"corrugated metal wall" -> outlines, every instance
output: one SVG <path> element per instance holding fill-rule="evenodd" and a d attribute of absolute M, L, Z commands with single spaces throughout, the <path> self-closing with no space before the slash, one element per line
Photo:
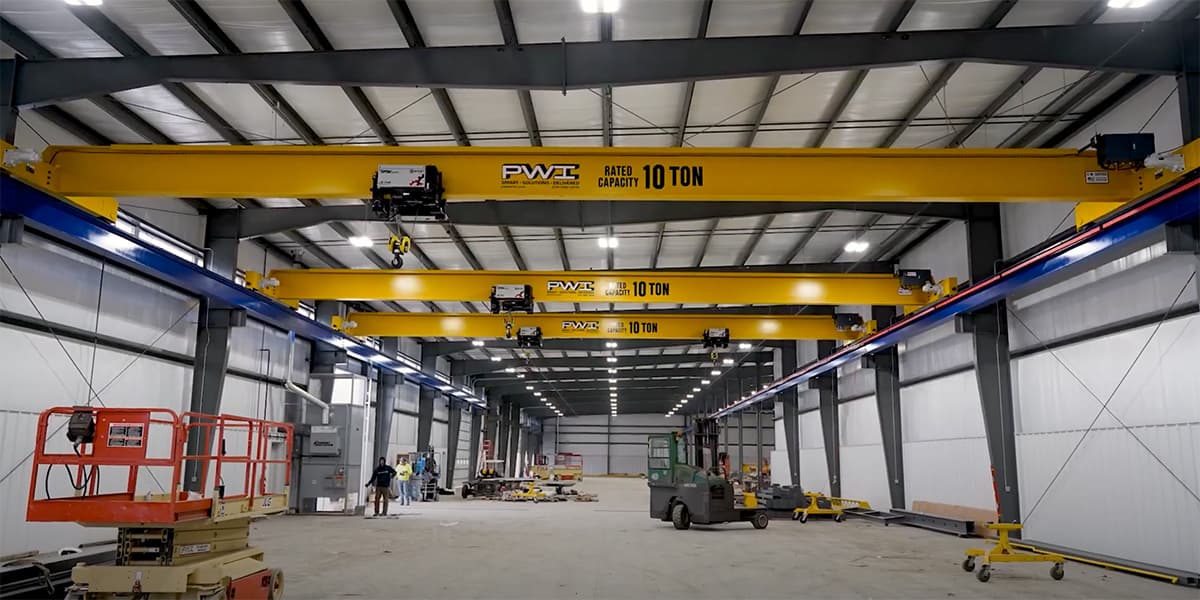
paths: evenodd
<path fill-rule="evenodd" d="M 683 428 L 683 416 L 666 418 L 661 415 L 641 414 L 611 416 L 603 415 L 574 416 L 557 419 L 545 419 L 543 423 L 543 452 L 548 455 L 554 453 L 557 441 L 557 452 L 568 452 L 580 454 L 583 458 L 585 474 L 634 473 L 646 473 L 646 440 L 648 435 L 675 431 Z"/>

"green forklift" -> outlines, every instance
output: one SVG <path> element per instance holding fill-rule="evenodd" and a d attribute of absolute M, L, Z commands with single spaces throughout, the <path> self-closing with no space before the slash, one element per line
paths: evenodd
<path fill-rule="evenodd" d="M 647 479 L 650 490 L 650 516 L 665 522 L 673 522 L 675 529 L 686 530 L 693 524 L 712 524 L 732 522 L 750 522 L 756 530 L 766 528 L 770 520 L 764 508 L 757 506 L 756 496 L 749 492 L 745 493 L 746 505 L 736 505 L 733 485 L 721 475 L 716 452 L 719 426 L 714 419 L 696 419 L 692 429 L 693 436 L 694 464 L 688 464 L 684 432 L 648 436 L 648 460 Z"/>

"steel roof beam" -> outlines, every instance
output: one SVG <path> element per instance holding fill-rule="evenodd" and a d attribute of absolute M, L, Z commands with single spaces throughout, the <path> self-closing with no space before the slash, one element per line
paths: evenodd
<path fill-rule="evenodd" d="M 280 5 L 312 48 L 317 51 L 331 51 L 335 49 L 301 0 L 279 0 Z M 343 91 L 356 110 L 381 142 L 388 145 L 397 145 L 397 141 L 390 131 L 377 111 L 360 87 L 343 86 Z"/>
<path fill-rule="evenodd" d="M 674 145 L 681 148 L 684 144 L 687 126 L 689 119 L 695 88 L 695 81 L 688 81 L 685 85 L 685 89 L 681 105 Z M 703 0 L 696 37 L 696 39 L 702 39 L 706 37 L 713 5 L 713 0 Z"/>
<path fill-rule="evenodd" d="M 410 48 L 266 53 L 239 55 L 185 55 L 125 58 L 91 58 L 28 62 L 19 71 L 15 102 L 22 107 L 136 88 L 169 81 L 205 81 L 260 84 L 289 82 L 297 84 L 432 87 L 445 100 L 444 88 L 535 89 L 583 89 L 784 74 L 840 71 L 948 60 L 1172 75 L 1196 58 L 1177 52 L 1177 48 L 1196 45 L 1198 33 L 1187 21 L 1151 23 L 1126 23 L 963 30 L 906 31 L 902 36 L 871 33 L 527 44 L 515 50 L 502 46 L 471 46 L 424 48 L 410 37 Z M 411 16 L 402 0 L 388 0 L 403 30 L 411 34 Z M 462 143 L 461 124 L 448 123 Z M 191 1 L 171 0 L 176 6 L 191 6 Z M 570 67 L 564 82 L 563 58 Z"/>
<path fill-rule="evenodd" d="M 528 90 L 518 90 L 518 98 L 531 146 L 541 146 L 542 142 L 535 109 L 533 105 L 531 95 Z M 509 0 L 493 0 L 505 45 L 509 47 L 517 47 L 519 44 L 511 8 Z"/>
<path fill-rule="evenodd" d="M 991 119 L 1029 82 L 1047 65 L 1030 65 L 995 98 L 988 105 L 982 112 L 973 119 L 971 123 L 956 133 L 946 147 L 960 147 L 981 127 Z M 1093 24 L 1107 9 L 1107 0 L 1097 0 L 1090 5 L 1076 21 L 1076 26 L 1087 26 Z"/>
<path fill-rule="evenodd" d="M 891 129 L 879 146 L 884 148 L 891 147 L 903 134 L 917 117 L 945 86 L 964 63 L 960 61 L 951 61 L 942 70 L 928 85 L 899 123 Z M 1016 4 L 1017 0 L 999 0 L 981 25 L 979 29 L 994 29 L 1012 9 Z"/>
<path fill-rule="evenodd" d="M 1116 107 L 1148 87 L 1157 77 L 1149 75 L 1136 75 L 1123 85 L 1091 108 L 1072 120 L 1060 130 L 1045 140 L 1040 146 L 1044 148 L 1055 148 L 1061 146 L 1078 133 L 1086 129 L 1108 114 Z"/>
<path fill-rule="evenodd" d="M 780 80 L 780 74 L 774 74 L 769 77 L 764 89 L 764 94 L 761 100 L 756 104 L 757 109 L 751 122 L 751 126 L 742 144 L 745 147 L 751 147 L 762 124 L 771 100 L 774 96 Z M 800 35 L 815 0 L 801 0 L 800 12 L 791 35 L 796 36 Z"/>
<path fill-rule="evenodd" d="M 828 137 L 842 117 L 846 109 L 865 80 L 869 70 L 863 69 L 854 72 L 849 84 L 839 99 L 833 103 L 833 108 L 825 125 L 818 133 L 815 142 L 811 144 L 814 148 L 823 146 Z M 915 4 L 916 0 L 905 0 L 893 15 L 885 32 L 892 33 L 898 31 L 903 22 Z"/>

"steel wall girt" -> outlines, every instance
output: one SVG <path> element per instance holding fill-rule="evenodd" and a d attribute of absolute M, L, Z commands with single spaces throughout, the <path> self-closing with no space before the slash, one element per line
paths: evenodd
<path fill-rule="evenodd" d="M 307 269 L 271 271 L 264 280 L 263 292 L 275 298 L 318 300 L 475 301 L 488 302 L 495 285 L 528 285 L 532 287 L 532 301 L 577 303 L 645 302 L 707 304 L 883 305 L 923 306 L 935 298 L 922 290 L 902 290 L 898 276 L 883 274 L 838 273 L 786 273 L 671 271 L 519 271 Z"/>
<path fill-rule="evenodd" d="M 115 146 L 50 146 L 28 178 L 64 196 L 227 198 L 231 197 L 366 198 L 379 164 L 435 164 L 442 173 L 447 200 L 506 200 L 793 202 L 861 203 L 872 202 L 1104 202 L 1129 200 L 1142 192 L 1137 171 L 1111 171 L 1108 185 L 1087 184 L 1086 173 L 1098 169 L 1094 153 L 1057 149 L 891 149 L 623 148 L 316 146 L 192 146 L 119 145 Z M 778 185 L 783 178 L 805 182 L 803 186 Z M 571 185 L 545 185 L 544 181 L 563 181 Z M 662 185 L 652 185 L 648 173 Z"/>
<path fill-rule="evenodd" d="M 513 368 L 520 370 L 523 367 L 533 368 L 540 367 L 551 368 L 555 367 L 586 368 L 602 369 L 644 365 L 659 365 L 701 363 L 712 363 L 711 359 L 707 354 L 695 355 L 616 356 L 616 362 L 609 362 L 599 357 L 534 358 L 503 359 L 499 361 L 485 360 L 470 360 L 458 361 L 461 365 L 463 375 L 471 376 Z M 772 358 L 769 353 L 762 353 L 760 357 L 752 354 L 748 360 L 759 360 L 768 361 Z M 723 366 L 714 368 L 723 370 Z"/>
<path fill-rule="evenodd" d="M 794 36 L 733 37 L 527 44 L 516 47 L 483 46 L 201 55 L 67 59 L 31 62 L 18 72 L 18 105 L 39 105 L 170 82 L 287 83 L 325 85 L 568 90 L 810 72 L 842 71 L 944 60 L 1167 74 L 1182 70 L 1178 47 L 1195 47 L 1196 30 L 1186 22 L 1122 23 L 982 29 L 905 31 L 903 35 L 847 33 Z"/>
<path fill-rule="evenodd" d="M 902 422 L 901 392 L 898 350 L 896 346 L 890 346 L 869 357 L 869 362 L 873 368 L 875 395 L 891 503 L 892 508 L 907 508 L 905 497 Z M 886 327 L 896 321 L 896 311 L 894 307 L 872 307 L 872 317 L 880 327 Z"/>
<path fill-rule="evenodd" d="M 777 340 L 855 339 L 861 335 L 854 331 L 837 329 L 833 316 L 818 315 L 780 316 L 735 314 L 689 314 L 685 315 L 622 313 L 550 313 L 516 314 L 355 312 L 347 314 L 342 324 L 342 330 L 360 337 L 400 336 L 427 337 L 505 338 L 522 327 L 538 327 L 543 338 L 608 339 L 674 339 L 700 341 L 708 328 L 726 328 L 732 341 Z"/>

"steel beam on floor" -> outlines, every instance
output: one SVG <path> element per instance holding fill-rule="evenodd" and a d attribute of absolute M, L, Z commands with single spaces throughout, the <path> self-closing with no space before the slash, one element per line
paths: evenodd
<path fill-rule="evenodd" d="M 819 399 L 819 411 L 824 442 L 824 448 L 830 485 L 830 496 L 841 496 L 840 443 L 840 420 L 838 402 L 838 388 L 837 371 L 810 379 L 809 387 L 818 389 Z M 817 342 L 818 360 L 833 355 L 837 348 L 836 342 L 831 340 L 822 340 Z"/>
<path fill-rule="evenodd" d="M 867 358 L 867 363 L 874 369 L 875 395 L 881 432 L 891 504 L 892 508 L 906 508 L 903 461 L 903 449 L 901 397 L 898 350 L 896 346 L 891 346 Z M 872 317 L 880 328 L 890 326 L 896 319 L 896 311 L 894 307 L 873 306 Z"/>
<path fill-rule="evenodd" d="M 1021 518 L 1018 480 L 1007 308 L 1005 299 L 974 311 L 956 316 L 957 331 L 971 334 L 975 353 L 975 368 L 994 487 L 998 502 L 998 522 L 1017 523 Z M 968 265 L 972 282 L 978 282 L 995 274 L 1000 263 L 1004 259 L 1000 209 L 998 205 L 979 205 L 972 208 L 967 224 Z"/>

